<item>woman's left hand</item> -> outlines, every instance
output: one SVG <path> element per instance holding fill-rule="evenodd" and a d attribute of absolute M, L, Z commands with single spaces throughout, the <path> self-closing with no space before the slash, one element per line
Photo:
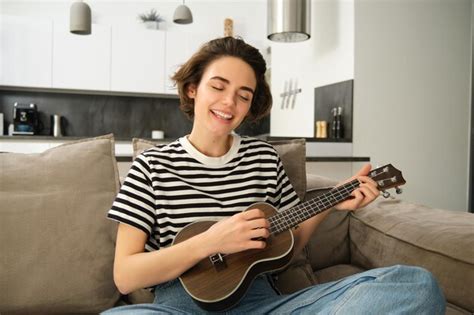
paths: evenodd
<path fill-rule="evenodd" d="M 377 188 L 377 185 L 374 180 L 367 176 L 371 169 L 371 164 L 366 164 L 352 177 L 346 181 L 338 185 L 338 186 L 351 181 L 355 179 L 359 180 L 360 186 L 351 193 L 351 198 L 344 201 L 336 205 L 334 208 L 338 210 L 355 210 L 364 207 L 373 201 L 379 196 L 380 192 Z"/>

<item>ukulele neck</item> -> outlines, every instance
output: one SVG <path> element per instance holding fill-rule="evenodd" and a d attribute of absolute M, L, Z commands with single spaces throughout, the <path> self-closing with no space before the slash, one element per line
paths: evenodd
<path fill-rule="evenodd" d="M 270 234 L 277 234 L 297 226 L 298 224 L 322 212 L 331 208 L 337 204 L 347 199 L 351 194 L 360 184 L 359 180 L 354 180 L 333 189 L 327 193 L 305 202 L 299 204 L 294 207 L 282 212 L 280 212 L 272 216 L 268 219 L 270 223 Z"/>

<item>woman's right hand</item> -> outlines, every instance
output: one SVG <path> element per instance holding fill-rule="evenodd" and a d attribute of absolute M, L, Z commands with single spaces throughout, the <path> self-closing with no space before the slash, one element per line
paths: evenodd
<path fill-rule="evenodd" d="M 236 214 L 231 217 L 219 221 L 213 225 L 204 233 L 206 237 L 207 245 L 210 255 L 217 253 L 225 254 L 229 254 L 251 249 L 262 249 L 266 247 L 266 242 L 260 238 L 266 239 L 270 236 L 269 229 L 270 225 L 262 210 L 256 209 L 251 209 L 246 211 Z"/>

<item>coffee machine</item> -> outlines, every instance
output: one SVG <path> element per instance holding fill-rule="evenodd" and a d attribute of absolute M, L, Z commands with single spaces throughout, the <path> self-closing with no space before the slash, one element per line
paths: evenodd
<path fill-rule="evenodd" d="M 14 103 L 13 114 L 13 124 L 14 126 L 12 135 L 33 135 L 39 133 L 39 127 L 40 123 L 39 119 L 39 115 L 36 104 L 24 104 Z"/>

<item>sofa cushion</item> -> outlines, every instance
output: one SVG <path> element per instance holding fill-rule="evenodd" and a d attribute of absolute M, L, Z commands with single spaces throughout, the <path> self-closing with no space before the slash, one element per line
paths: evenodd
<path fill-rule="evenodd" d="M 132 139 L 133 153 L 133 159 L 134 159 L 142 152 L 160 143 L 158 143 L 144 139 L 138 138 L 134 138 Z"/>
<path fill-rule="evenodd" d="M 48 150 L 39 154 L 28 154 L 6 153 L 0 154 L 0 244 L 1 248 L 0 269 L 0 313 L 44 314 L 59 313 L 89 313 L 98 312 L 113 306 L 120 296 L 113 282 L 113 266 L 116 225 L 111 224 L 106 218 L 106 214 L 114 199 L 119 188 L 118 175 L 114 152 L 114 140 L 112 135 L 68 143 Z"/>
<path fill-rule="evenodd" d="M 331 266 L 341 264 L 346 264 L 350 263 L 349 237 L 348 231 L 349 227 L 349 212 L 343 211 L 333 211 L 328 216 L 318 227 L 311 237 L 307 245 L 308 251 L 308 258 L 313 270 L 319 270 Z M 339 183 L 337 181 L 323 176 L 308 174 L 307 179 L 307 190 L 305 200 L 310 200 L 328 192 Z"/>
<path fill-rule="evenodd" d="M 306 156 L 305 139 L 294 139 L 292 140 L 268 141 L 276 150 L 280 156 L 282 163 L 292 185 L 301 200 L 303 200 L 306 192 Z M 143 151 L 155 145 L 157 143 L 144 139 L 134 138 L 132 142 L 133 144 L 133 156 L 134 158 Z"/>
<path fill-rule="evenodd" d="M 456 211 L 442 210 L 397 200 L 388 200 L 378 200 L 367 207 L 352 214 L 350 220 L 350 242 L 352 263 L 367 269 L 396 264 L 404 264 L 421 266 L 432 272 L 439 282 L 448 301 L 474 313 L 474 300 L 471 295 L 474 290 L 474 214 Z"/>
<path fill-rule="evenodd" d="M 308 261 L 307 256 L 306 248 L 304 248 L 302 252 L 297 256 L 293 260 L 290 265 L 283 270 L 279 272 L 274 273 L 273 276 L 274 283 L 279 292 L 283 294 L 290 294 L 315 284 L 316 283 L 316 279 L 313 274 L 313 271 Z"/>
<path fill-rule="evenodd" d="M 306 179 L 306 152 L 305 139 L 295 139 L 291 140 L 269 141 L 269 142 L 277 151 L 282 161 L 285 170 L 293 187 L 300 198 L 300 200 L 304 200 L 307 186 Z"/>
<path fill-rule="evenodd" d="M 308 249 L 308 258 L 313 270 L 319 270 L 331 266 L 341 264 L 350 264 L 349 232 L 349 212 L 336 210 L 331 212 L 320 224 L 309 240 L 307 245 Z"/>

